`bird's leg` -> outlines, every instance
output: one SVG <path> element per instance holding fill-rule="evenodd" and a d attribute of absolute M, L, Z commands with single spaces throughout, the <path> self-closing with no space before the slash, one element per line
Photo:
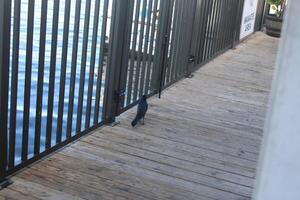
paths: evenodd
<path fill-rule="evenodd" d="M 143 117 L 142 121 L 142 125 L 144 125 L 144 123 L 145 117 Z"/>

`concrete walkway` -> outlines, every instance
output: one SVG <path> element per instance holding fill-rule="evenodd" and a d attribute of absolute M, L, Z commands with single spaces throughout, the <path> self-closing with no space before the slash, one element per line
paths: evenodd
<path fill-rule="evenodd" d="M 234 50 L 230 50 L 209 63 L 196 72 L 193 78 L 180 81 L 165 91 L 161 100 L 154 97 L 149 100 L 150 104 L 149 111 L 144 125 L 136 128 L 131 128 L 130 123 L 134 116 L 135 109 L 131 109 L 120 117 L 120 125 L 113 127 L 103 127 L 36 164 L 22 171 L 12 178 L 15 183 L 0 192 L 0 198 L 9 199 L 115 199 L 127 199 L 131 200 L 144 199 L 163 200 L 167 199 L 190 200 L 245 200 L 251 198 L 268 100 L 277 48 L 278 39 L 271 38 L 262 33 L 256 33 Z"/>

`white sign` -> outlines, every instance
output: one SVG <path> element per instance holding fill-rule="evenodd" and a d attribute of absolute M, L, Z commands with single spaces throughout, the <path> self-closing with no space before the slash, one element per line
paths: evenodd
<path fill-rule="evenodd" d="M 253 33 L 255 24 L 256 12 L 258 0 L 245 0 L 244 5 L 242 18 L 240 35 L 240 39 L 241 39 Z"/>

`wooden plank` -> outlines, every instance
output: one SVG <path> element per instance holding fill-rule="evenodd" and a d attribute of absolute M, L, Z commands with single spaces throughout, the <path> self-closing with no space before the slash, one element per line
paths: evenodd
<path fill-rule="evenodd" d="M 18 199 L 27 200 L 39 200 L 39 198 L 37 198 L 29 194 L 24 193 L 20 192 L 18 188 L 16 187 L 12 188 L 8 188 L 0 192 L 0 200 L 20 200 Z"/>
<path fill-rule="evenodd" d="M 173 187 L 178 187 L 176 188 L 184 191 L 181 191 L 185 193 L 187 192 L 192 194 L 192 196 L 198 196 L 198 198 L 185 198 L 188 199 L 197 199 L 201 196 L 206 199 L 215 199 L 211 196 L 217 196 L 221 194 L 217 193 L 214 193 L 215 190 L 212 188 L 198 184 L 196 184 L 190 181 L 183 180 L 179 178 L 162 173 L 160 173 L 154 170 L 150 170 L 144 167 L 132 162 L 125 162 L 125 159 L 112 157 L 112 154 L 107 155 L 101 152 L 102 149 L 98 149 L 97 154 L 90 151 L 89 148 L 94 150 L 98 148 L 93 148 L 90 146 L 85 148 L 84 147 L 84 151 L 69 148 L 68 150 L 77 153 L 81 152 L 80 155 L 78 154 L 77 157 L 81 157 L 83 156 L 85 160 L 92 161 L 92 160 L 99 165 L 103 165 L 104 164 L 108 167 L 118 170 L 126 171 L 130 175 L 128 176 L 137 175 L 140 177 L 144 177 L 153 181 L 158 181 L 160 185 L 164 186 L 165 185 L 169 185 Z M 233 198 L 238 196 L 233 194 L 220 191 L 220 192 L 228 195 Z M 75 155 L 69 152 L 65 152 L 70 156 L 74 156 Z M 123 156 L 120 153 L 119 156 Z M 220 198 L 221 196 L 217 197 Z M 82 147 L 83 148 L 83 144 Z"/>
<path fill-rule="evenodd" d="M 166 116 L 166 115 L 156 113 L 154 115 L 151 110 L 148 115 L 149 119 L 149 124 L 153 126 L 150 128 L 163 129 L 172 132 L 185 131 L 187 135 L 192 134 L 200 138 L 197 139 L 206 139 L 221 144 L 219 145 L 229 146 L 236 145 L 240 147 L 244 147 L 247 151 L 256 153 L 259 146 L 260 141 L 258 137 L 262 134 L 262 128 L 258 129 L 244 125 L 238 124 L 231 121 L 222 120 L 221 116 L 217 118 L 217 117 L 213 115 L 210 117 L 202 118 L 200 114 L 194 117 L 192 116 L 186 116 L 182 113 L 190 111 L 185 109 L 178 106 L 177 109 L 182 112 L 172 112 L 172 109 L 154 108 L 156 109 L 160 109 L 173 115 Z M 150 130 L 145 128 L 145 132 L 149 134 L 148 132 L 152 133 L 151 129 Z M 188 131 L 186 131 L 190 126 L 192 126 L 195 128 Z M 174 123 L 180 124 L 180 126 L 172 127 Z M 154 125 L 160 122 L 162 124 L 158 127 Z M 156 119 L 151 118 L 155 115 Z M 210 137 L 213 135 L 219 137 Z M 248 137 L 246 136 L 252 134 Z M 255 135 L 252 137 L 250 136 Z"/>
<path fill-rule="evenodd" d="M 252 178 L 248 178 L 244 176 L 227 172 L 222 169 L 217 169 L 210 166 L 206 166 L 205 164 L 197 163 L 192 160 L 189 160 L 185 158 L 181 158 L 169 155 L 164 152 L 157 152 L 160 150 L 156 149 L 150 150 L 150 148 L 143 148 L 136 146 L 128 144 L 120 143 L 115 144 L 110 141 L 104 141 L 102 146 L 104 149 L 107 144 L 111 145 L 117 149 L 122 149 L 118 151 L 130 151 L 132 155 L 143 158 L 171 166 L 177 167 L 185 170 L 205 175 L 224 180 L 229 182 L 236 183 L 242 185 L 252 187 Z"/>
<path fill-rule="evenodd" d="M 21 193 L 26 194 L 30 194 L 30 197 L 34 197 L 31 199 L 53 199 L 68 200 L 72 199 L 81 200 L 81 198 L 74 196 L 61 192 L 58 190 L 54 190 L 48 187 L 35 183 L 31 181 L 26 180 L 18 177 L 14 177 L 14 181 L 13 186 L 14 190 L 20 191 Z"/>
<path fill-rule="evenodd" d="M 92 182 L 99 190 L 109 190 L 113 194 L 117 194 L 120 196 L 126 197 L 126 199 L 139 199 L 147 197 L 149 199 L 164 199 L 174 195 L 178 196 L 178 199 L 193 199 L 197 197 L 193 194 L 185 195 L 179 190 L 174 189 L 168 185 L 158 184 L 143 177 L 130 173 L 132 172 L 131 168 L 123 167 L 110 161 L 103 158 L 95 159 L 94 155 L 81 154 L 77 156 L 67 153 L 58 155 L 46 163 L 42 164 L 45 168 L 54 168 L 59 172 L 57 175 L 64 179 L 76 180 L 85 184 Z M 76 174 L 83 178 L 83 180 L 78 179 L 71 174 Z M 78 165 L 73 165 L 74 161 L 78 163 Z M 87 162 L 91 159 L 94 162 Z M 66 165 L 68 169 L 65 171 Z M 71 161 L 66 163 L 66 160 Z M 87 168 L 90 170 L 85 170 Z M 65 174 L 69 174 L 69 176 Z"/>
<path fill-rule="evenodd" d="M 121 143 L 109 141 L 104 139 L 100 140 L 97 138 L 92 138 L 86 143 L 101 148 L 108 149 L 112 151 L 117 151 L 123 154 L 129 154 L 132 156 L 138 157 L 144 159 L 150 160 L 158 163 L 174 167 L 180 169 L 184 169 L 184 170 L 208 176 L 215 173 L 214 169 L 221 175 L 219 178 L 220 180 L 223 179 L 225 180 L 227 176 L 228 182 L 235 182 L 229 178 L 228 174 L 232 175 L 232 173 L 227 172 L 221 169 L 218 170 L 212 167 L 213 168 L 206 167 L 200 163 L 196 164 L 196 162 L 185 160 L 171 155 L 167 155 L 165 151 L 159 152 L 159 149 L 151 148 L 141 148 L 145 145 L 137 145 L 135 146 L 132 144 Z M 247 181 L 252 179 L 250 178 L 248 179 L 241 175 L 237 175 L 233 177 L 236 178 L 236 182 L 240 183 L 241 179 L 245 180 L 244 186 L 248 186 L 251 187 L 250 180 L 248 183 Z M 85 144 L 80 144 L 83 145 Z"/>
<path fill-rule="evenodd" d="M 134 193 L 133 189 L 123 186 L 116 187 L 115 183 L 111 183 L 109 180 L 97 177 L 97 174 L 90 175 L 81 172 L 69 170 L 64 170 L 64 163 L 56 163 L 53 167 L 51 163 L 47 162 L 47 165 L 41 164 L 44 168 L 42 171 L 41 168 L 32 170 L 30 173 L 25 173 L 20 176 L 27 181 L 31 181 L 49 188 L 63 192 L 64 194 L 68 194 L 85 199 L 109 199 L 111 200 L 116 198 L 123 199 L 148 199 L 150 198 L 145 198 L 141 195 Z M 47 174 L 45 177 L 44 171 L 47 170 Z M 128 192 L 129 189 L 132 192 Z M 51 178 L 53 179 L 51 182 Z"/>
<path fill-rule="evenodd" d="M 228 163 L 231 167 L 244 169 L 247 171 L 254 171 L 255 167 L 255 162 L 249 160 L 243 159 L 233 156 L 223 154 L 219 152 L 213 151 L 208 150 L 203 148 L 198 148 L 194 146 L 187 145 L 183 143 L 179 143 L 168 140 L 161 138 L 154 137 L 148 136 L 144 134 L 136 133 L 133 131 L 124 131 L 124 128 L 122 132 L 112 132 L 109 134 L 103 135 L 97 134 L 95 137 L 91 137 L 90 141 L 99 139 L 99 143 L 103 141 L 103 140 L 107 140 L 111 139 L 119 143 L 120 142 L 139 145 L 143 147 L 153 147 L 160 150 L 165 151 L 169 151 L 171 156 L 173 152 L 174 153 L 181 154 L 183 155 L 180 157 L 185 157 L 190 156 L 196 160 L 197 158 L 202 159 L 207 159 L 213 162 Z"/>
<path fill-rule="evenodd" d="M 237 146 L 233 147 L 229 145 L 227 146 L 221 144 L 225 142 L 220 141 L 220 142 L 210 140 L 209 137 L 206 137 L 201 135 L 197 133 L 193 134 L 192 131 L 188 132 L 184 136 L 177 133 L 181 130 L 176 129 L 176 130 L 165 127 L 167 128 L 154 129 L 152 129 L 156 131 L 150 132 L 149 130 L 145 129 L 144 128 L 143 133 L 138 133 L 143 137 L 144 135 L 148 135 L 160 139 L 165 139 L 178 143 L 179 147 L 182 144 L 202 149 L 204 149 L 212 151 L 221 153 L 225 155 L 228 155 L 252 161 L 256 161 L 257 159 L 257 154 L 255 153 L 249 152 L 242 146 L 237 148 Z M 115 133 L 117 132 L 112 132 L 111 130 L 107 130 L 102 134 L 109 133 Z M 162 135 L 160 134 L 161 130 L 165 130 L 166 134 Z M 235 139 L 233 138 L 231 137 L 231 139 Z"/>

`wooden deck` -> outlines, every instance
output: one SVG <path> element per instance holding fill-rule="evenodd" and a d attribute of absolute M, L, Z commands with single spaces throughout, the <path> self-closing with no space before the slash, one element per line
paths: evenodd
<path fill-rule="evenodd" d="M 14 183 L 0 192 L 0 199 L 56 199 L 93 199 L 110 200 L 114 199 L 143 200 L 149 199 L 158 200 L 242 200 L 251 199 L 258 156 L 274 65 L 278 40 L 267 36 L 262 33 L 257 33 L 248 40 L 240 45 L 235 50 L 231 50 L 209 63 L 195 73 L 193 78 L 180 81 L 165 91 L 161 99 L 151 98 L 149 112 L 144 126 L 140 126 L 134 129 L 130 127 L 131 120 L 134 116 L 135 108 L 120 116 L 120 125 L 113 127 L 103 127 L 40 162 L 35 164 L 12 177 Z"/>

